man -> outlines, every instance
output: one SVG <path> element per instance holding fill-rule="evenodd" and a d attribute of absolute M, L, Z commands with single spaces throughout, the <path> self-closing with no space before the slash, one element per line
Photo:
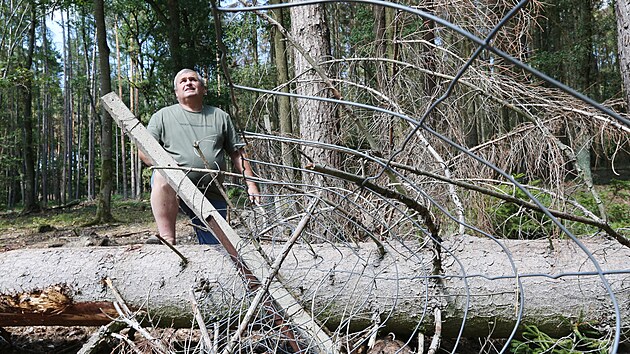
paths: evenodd
<path fill-rule="evenodd" d="M 225 170 L 225 153 L 229 156 L 237 172 L 250 177 L 254 176 L 250 164 L 244 157 L 243 143 L 227 113 L 215 107 L 204 105 L 203 99 L 207 91 L 203 79 L 195 70 L 183 69 L 174 78 L 174 90 L 178 103 L 161 109 L 152 116 L 146 128 L 181 167 L 200 168 L 207 168 L 206 163 L 213 169 Z M 151 203 L 152 209 L 160 236 L 172 245 L 176 243 L 175 225 L 180 206 L 187 215 L 192 219 L 199 242 L 203 244 L 218 244 L 217 238 L 204 228 L 203 224 L 185 204 L 179 202 L 176 192 L 170 186 L 161 173 L 154 171 L 152 178 Z M 200 172 L 188 172 L 188 176 L 206 196 L 225 219 L 226 213 L 226 203 L 212 179 L 218 178 L 221 183 L 223 178 Z M 247 181 L 248 193 L 252 202 L 260 203 L 259 189 L 254 181 Z M 150 160 L 140 151 L 139 156 L 146 165 L 151 165 Z M 194 145 L 198 145 L 198 151 Z"/>

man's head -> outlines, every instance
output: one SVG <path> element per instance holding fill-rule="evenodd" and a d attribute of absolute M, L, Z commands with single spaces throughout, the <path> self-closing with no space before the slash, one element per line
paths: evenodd
<path fill-rule="evenodd" d="M 203 78 L 196 71 L 189 69 L 182 69 L 176 74 L 174 81 L 174 88 L 175 94 L 179 102 L 183 104 L 183 100 L 196 99 L 202 101 L 203 97 L 206 93 L 206 87 Z"/>

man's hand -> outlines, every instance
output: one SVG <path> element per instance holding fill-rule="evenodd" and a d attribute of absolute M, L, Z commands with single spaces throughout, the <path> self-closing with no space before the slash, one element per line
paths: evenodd
<path fill-rule="evenodd" d="M 257 206 L 259 206 L 262 204 L 261 201 L 260 191 L 255 183 L 248 183 L 248 190 L 247 190 L 250 202 Z"/>
<path fill-rule="evenodd" d="M 245 157 L 244 149 L 240 149 L 235 151 L 230 154 L 231 159 L 236 170 L 241 173 L 246 177 L 255 177 L 249 162 Z M 248 188 L 247 190 L 250 202 L 257 206 L 261 206 L 261 199 L 260 192 L 256 183 L 250 180 L 246 181 Z"/>

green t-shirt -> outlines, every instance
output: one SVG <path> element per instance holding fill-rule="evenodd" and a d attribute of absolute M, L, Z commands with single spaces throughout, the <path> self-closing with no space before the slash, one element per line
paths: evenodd
<path fill-rule="evenodd" d="M 233 124 L 229 115 L 221 109 L 210 106 L 204 106 L 201 112 L 191 112 L 184 109 L 178 103 L 161 109 L 152 116 L 148 124 L 147 128 L 150 133 L 176 161 L 180 167 L 207 168 L 203 160 L 193 145 L 197 143 L 209 165 L 209 169 L 220 170 L 225 170 L 226 160 L 225 153 L 229 154 L 243 147 L 244 145 Z M 223 199 L 211 182 L 213 176 L 197 172 L 189 172 L 188 177 L 211 199 Z M 222 175 L 218 181 L 223 182 Z"/>

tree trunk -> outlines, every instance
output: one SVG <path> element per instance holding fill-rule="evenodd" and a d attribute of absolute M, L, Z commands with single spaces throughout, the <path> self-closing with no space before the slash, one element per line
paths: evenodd
<path fill-rule="evenodd" d="M 48 168 L 50 152 L 50 141 L 52 137 L 50 125 L 49 112 L 50 108 L 51 96 L 50 91 L 47 84 L 43 81 L 40 88 L 42 95 L 42 116 L 40 132 L 41 136 L 41 186 L 42 204 L 45 209 L 48 205 L 48 195 L 49 191 L 48 187 Z M 44 53 L 48 53 L 48 41 L 46 21 L 46 14 L 42 18 L 41 28 L 42 36 L 42 48 Z M 43 74 L 45 78 L 49 78 L 49 63 L 48 58 L 46 55 L 42 58 L 43 64 Z"/>
<path fill-rule="evenodd" d="M 95 45 L 92 50 L 92 54 L 91 61 L 88 57 L 88 48 L 85 48 L 86 63 L 86 67 L 91 69 L 86 73 L 89 80 L 88 90 L 90 90 L 90 94 L 89 94 L 91 102 L 89 114 L 88 129 L 88 169 L 87 188 L 88 200 L 95 200 L 96 196 L 96 146 L 95 142 L 96 132 L 96 121 L 98 117 L 96 107 L 95 99 L 98 95 L 98 86 L 96 82 L 96 56 L 97 48 Z M 97 33 L 94 33 L 94 37 L 96 37 Z"/>
<path fill-rule="evenodd" d="M 627 1 L 619 0 L 615 2 L 615 6 L 617 22 L 618 42 L 618 47 L 620 68 L 625 94 L 625 101 L 629 111 L 630 111 L 630 3 Z"/>
<path fill-rule="evenodd" d="M 422 331 L 431 331 L 434 319 L 425 317 L 437 306 L 442 310 L 443 332 L 446 337 L 456 336 L 463 323 L 465 336 L 486 336 L 490 330 L 495 338 L 507 336 L 515 326 L 520 297 L 524 299 L 523 323 L 535 324 L 551 336 L 570 332 L 572 324 L 590 322 L 602 328 L 615 322 L 611 302 L 598 276 L 585 273 L 593 271 L 591 263 L 573 242 L 564 240 L 554 241 L 552 250 L 548 241 L 502 240 L 510 251 L 523 286 L 520 293 L 505 252 L 492 240 L 466 236 L 444 247 L 444 275 L 439 284 L 427 277 L 431 271 L 432 251 L 415 243 L 386 248 L 386 254 L 381 259 L 374 244 L 360 244 L 349 247 L 331 244 L 294 246 L 280 269 L 284 285 L 300 297 L 305 307 L 311 309 L 332 331 L 342 323 L 354 331 L 369 327 L 374 314 L 379 313 L 385 329 L 406 334 L 418 325 Z M 74 248 L 19 250 L 0 253 L 0 269 L 11 269 L 0 284 L 0 326 L 21 325 L 95 325 L 111 321 L 105 314 L 112 314 L 112 293 L 101 282 L 109 277 L 130 307 L 148 310 L 166 326 L 189 327 L 192 319 L 188 293 L 194 288 L 202 311 L 219 318 L 244 310 L 237 306 L 246 294 L 241 278 L 226 253 L 215 246 L 178 246 L 179 251 L 188 259 L 188 265 L 183 267 L 178 256 L 164 246 L 144 246 L 132 248 Z M 630 277 L 627 273 L 613 273 L 626 268 L 630 250 L 614 242 L 602 241 L 587 244 L 606 270 L 612 271 L 607 277 L 619 303 L 628 304 L 630 291 L 626 285 Z M 630 326 L 630 308 L 621 306 L 621 327 Z M 556 276 L 571 272 L 583 274 L 555 279 L 544 275 Z M 273 257 L 281 250 L 266 248 L 267 253 Z M 466 285 L 462 276 L 468 276 Z"/>
<path fill-rule="evenodd" d="M 276 79 L 276 85 L 282 88 L 279 91 L 289 93 L 289 87 L 287 84 L 289 81 L 289 74 L 288 55 L 284 37 L 280 30 L 274 27 L 272 30 L 273 34 L 274 62 L 277 70 Z M 276 97 L 278 108 L 278 112 L 280 132 L 281 135 L 287 137 L 293 136 L 292 121 L 291 112 L 290 97 L 280 95 Z M 294 167 L 293 151 L 290 144 L 282 143 L 281 147 L 282 155 L 282 162 L 285 166 Z M 273 9 L 272 14 L 273 18 L 279 23 L 284 25 L 286 21 L 284 21 L 283 9 Z M 288 178 L 293 181 L 293 170 L 287 168 Z M 271 0 L 270 4 L 279 4 L 280 0 Z"/>
<path fill-rule="evenodd" d="M 28 33 L 28 48 L 24 65 L 25 71 L 25 75 L 28 75 L 19 87 L 23 110 L 22 115 L 23 144 L 24 174 L 24 204 L 23 213 L 29 213 L 41 210 L 37 197 L 35 173 L 35 155 L 33 149 L 34 140 L 33 135 L 33 118 L 32 101 L 33 97 L 32 92 L 33 87 L 31 74 L 34 50 L 36 38 L 35 33 L 37 22 L 35 3 L 31 0 L 31 22 Z"/>
<path fill-rule="evenodd" d="M 127 174 L 127 156 L 126 141 L 124 131 L 120 128 L 120 162 L 122 179 L 122 193 L 123 199 L 126 199 L 128 196 L 128 192 L 127 185 L 128 187 Z M 118 93 L 119 97 L 123 97 L 122 76 L 121 53 L 120 48 L 119 37 L 119 33 L 116 19 L 114 26 L 116 45 L 117 78 L 118 86 Z M 118 158 L 116 161 L 118 167 Z M 119 188 L 117 193 L 121 192 Z M 117 175 L 117 182 L 119 179 Z"/>
<path fill-rule="evenodd" d="M 112 143 L 112 119 L 109 113 L 105 109 L 101 109 L 101 116 L 102 120 L 101 131 L 101 162 L 102 160 L 101 173 L 100 190 L 96 217 L 98 222 L 108 222 L 113 220 L 111 209 L 112 180 L 113 174 Z M 111 83 L 109 57 L 110 51 L 107 42 L 104 12 L 104 4 L 103 0 L 94 0 L 94 7 L 99 57 L 100 75 L 100 92 L 103 96 L 111 91 Z"/>
<path fill-rule="evenodd" d="M 59 183 L 61 198 L 61 203 L 65 203 L 71 191 L 72 169 L 72 130 L 71 126 L 72 116 L 71 107 L 72 109 L 71 99 L 72 95 L 71 86 L 71 78 L 72 72 L 71 68 L 70 45 L 69 26 L 67 33 L 64 18 L 64 11 L 60 12 L 61 17 L 62 37 L 64 72 L 64 93 L 63 98 L 64 104 L 63 127 L 63 151 L 62 149 L 63 158 L 61 176 Z M 66 13 L 66 20 L 69 20 L 69 13 Z"/>
<path fill-rule="evenodd" d="M 372 10 L 374 18 L 374 26 L 373 28 L 375 40 L 375 50 L 374 54 L 376 58 L 387 58 L 387 53 L 388 39 L 386 36 L 387 31 L 386 12 L 386 7 L 378 5 L 373 5 Z M 376 84 L 377 89 L 385 94 L 387 94 L 388 73 L 387 64 L 381 62 L 377 62 L 376 75 Z"/>
<path fill-rule="evenodd" d="M 329 31 L 324 15 L 325 9 L 322 4 L 296 7 L 291 7 L 291 31 L 294 37 L 316 63 L 312 63 L 318 66 L 321 61 L 326 60 L 330 53 Z M 339 137 L 339 120 L 336 116 L 334 106 L 326 102 L 309 99 L 298 99 L 297 102 L 301 129 L 300 134 L 302 139 L 327 144 L 337 144 Z M 299 51 L 295 51 L 294 59 L 295 73 L 300 76 L 295 92 L 299 95 L 321 97 L 330 97 L 330 93 L 326 85 L 313 69 L 312 65 Z M 305 145 L 302 150 L 307 158 L 304 163 L 314 162 L 332 166 L 340 166 L 339 154 L 323 148 Z M 316 184 L 321 184 L 321 181 L 311 181 Z"/>
<path fill-rule="evenodd" d="M 594 5 L 592 0 L 583 0 L 575 4 L 574 11 L 576 11 L 575 34 L 578 40 L 574 50 L 576 53 L 575 57 L 577 69 L 574 73 L 575 77 L 575 81 L 573 85 L 576 89 L 585 94 L 594 97 L 596 84 L 595 80 L 597 76 L 596 74 L 597 68 L 595 54 L 593 50 L 593 36 L 594 16 L 593 11 Z"/>

